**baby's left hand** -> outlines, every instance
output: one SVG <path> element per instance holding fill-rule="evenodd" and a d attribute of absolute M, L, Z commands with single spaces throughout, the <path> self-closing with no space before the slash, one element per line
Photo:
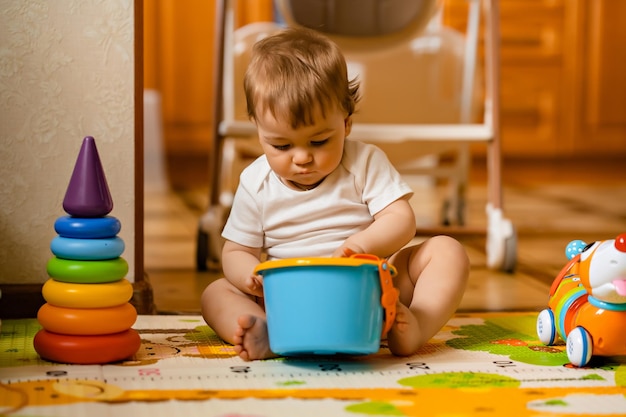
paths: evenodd
<path fill-rule="evenodd" d="M 249 294 L 260 297 L 263 297 L 263 279 L 261 275 L 251 275 L 246 281 L 246 285 Z"/>

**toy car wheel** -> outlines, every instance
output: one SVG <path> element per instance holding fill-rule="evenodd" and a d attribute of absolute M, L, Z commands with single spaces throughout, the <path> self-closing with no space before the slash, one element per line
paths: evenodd
<path fill-rule="evenodd" d="M 591 358 L 593 349 L 593 343 L 590 335 L 583 327 L 576 327 L 567 335 L 566 348 L 568 358 L 571 364 L 578 367 L 582 367 L 588 364 Z"/>
<path fill-rule="evenodd" d="M 556 339 L 556 328 L 555 323 L 554 316 L 553 312 L 549 309 L 543 309 L 539 314 L 537 318 L 536 328 L 537 334 L 539 338 L 542 343 L 549 346 L 553 345 Z"/>

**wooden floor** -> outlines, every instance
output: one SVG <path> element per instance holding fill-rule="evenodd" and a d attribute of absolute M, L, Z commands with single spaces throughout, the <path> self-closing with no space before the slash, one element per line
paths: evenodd
<path fill-rule="evenodd" d="M 479 161 L 473 163 L 470 178 L 470 186 L 466 196 L 466 228 L 450 232 L 467 247 L 472 266 L 468 289 L 460 307 L 460 311 L 536 311 L 545 305 L 550 282 L 566 261 L 564 250 L 567 243 L 575 239 L 590 241 L 612 238 L 626 230 L 626 174 L 622 158 L 613 159 L 558 162 L 506 161 L 502 172 L 504 213 L 517 230 L 517 269 L 511 274 L 487 268 L 485 255 L 486 205 L 487 201 L 485 164 Z M 147 184 L 145 198 L 145 269 L 153 287 L 156 306 L 161 314 L 199 313 L 199 295 L 207 284 L 218 277 L 219 273 L 197 272 L 195 266 L 196 240 L 199 217 L 206 211 L 208 199 L 208 177 L 204 159 L 169 159 L 167 167 L 168 184 Z M 437 225 L 442 193 L 440 187 L 418 186 L 416 191 L 422 199 L 414 202 L 419 225 Z"/>

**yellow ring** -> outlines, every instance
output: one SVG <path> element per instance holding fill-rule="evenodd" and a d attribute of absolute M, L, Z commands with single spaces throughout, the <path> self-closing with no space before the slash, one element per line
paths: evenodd
<path fill-rule="evenodd" d="M 42 291 L 42 295 L 47 302 L 53 305 L 61 307 L 78 308 L 98 308 L 118 306 L 127 302 L 132 298 L 133 292 L 132 284 L 126 279 L 110 283 L 92 284 L 86 284 L 68 283 L 49 279 L 43 286 Z"/>
<path fill-rule="evenodd" d="M 131 304 L 127 303 L 115 307 L 101 308 L 90 308 L 84 309 L 59 307 L 46 303 L 39 309 L 37 317 L 39 322 L 42 327 L 50 332 L 69 335 L 100 335 L 116 333 L 127 330 L 132 327 L 137 317 L 137 313 L 135 309 Z"/>

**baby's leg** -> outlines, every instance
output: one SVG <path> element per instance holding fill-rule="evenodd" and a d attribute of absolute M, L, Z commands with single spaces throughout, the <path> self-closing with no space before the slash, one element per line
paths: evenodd
<path fill-rule="evenodd" d="M 455 312 L 463 296 L 469 274 L 469 260 L 463 247 L 455 240 L 446 236 L 437 236 L 427 240 L 419 245 L 403 249 L 390 259 L 390 263 L 398 269 L 398 276 L 393 280 L 400 293 L 400 302 L 398 302 L 396 320 L 388 335 L 388 346 L 395 355 L 405 356 L 413 354 L 442 328 Z"/>
<path fill-rule="evenodd" d="M 209 326 L 224 340 L 234 345 L 235 350 L 240 357 L 245 360 L 261 359 L 276 356 L 270 351 L 265 312 L 262 307 L 250 296 L 240 291 L 224 278 L 210 284 L 204 291 L 201 298 L 202 315 Z"/>

